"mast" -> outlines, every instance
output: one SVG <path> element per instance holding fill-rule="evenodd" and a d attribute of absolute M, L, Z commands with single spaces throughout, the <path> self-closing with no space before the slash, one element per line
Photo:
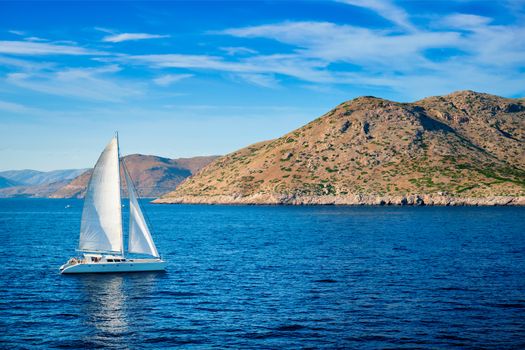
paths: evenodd
<path fill-rule="evenodd" d="M 121 194 L 122 184 L 121 185 L 120 170 L 121 170 L 120 165 L 121 164 L 120 157 L 120 151 L 119 142 L 118 131 L 115 131 L 115 135 L 117 143 L 117 156 L 119 168 L 118 170 L 119 196 L 119 203 L 122 208 Z M 121 241 L 120 239 L 121 245 L 121 254 L 123 258 L 124 256 L 124 242 L 123 244 L 124 239 L 123 232 L 122 215 L 122 211 L 120 211 L 120 216 L 119 220 L 121 224 Z"/>

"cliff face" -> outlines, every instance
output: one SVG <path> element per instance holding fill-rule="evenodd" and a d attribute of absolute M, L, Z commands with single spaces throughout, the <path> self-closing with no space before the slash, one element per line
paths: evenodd
<path fill-rule="evenodd" d="M 314 121 L 277 139 L 255 144 L 217 159 L 194 176 L 188 179 L 175 190 L 157 199 L 156 203 L 248 203 L 331 204 L 524 204 L 525 186 L 525 103 L 518 99 L 510 99 L 467 91 L 463 91 L 440 97 L 430 97 L 414 103 L 398 103 L 372 97 L 362 97 L 343 103 Z"/>
<path fill-rule="evenodd" d="M 218 157 L 215 156 L 171 159 L 154 156 L 134 154 L 124 157 L 124 161 L 127 168 L 140 196 L 152 198 L 172 190 L 189 176 L 193 174 Z M 84 194 L 91 175 L 92 170 L 88 170 L 51 194 L 49 198 L 82 198 Z"/>

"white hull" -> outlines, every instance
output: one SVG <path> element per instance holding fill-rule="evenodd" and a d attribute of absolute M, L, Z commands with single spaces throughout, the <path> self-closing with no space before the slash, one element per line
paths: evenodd
<path fill-rule="evenodd" d="M 165 270 L 166 266 L 166 262 L 159 259 L 133 259 L 120 262 L 107 262 L 85 263 L 80 263 L 72 265 L 66 264 L 60 267 L 60 274 L 100 273 L 107 273 L 130 272 L 159 271 Z"/>

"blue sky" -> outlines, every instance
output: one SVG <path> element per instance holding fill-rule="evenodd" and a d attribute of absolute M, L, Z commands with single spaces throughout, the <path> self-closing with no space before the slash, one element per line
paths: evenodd
<path fill-rule="evenodd" d="M 249 144 L 279 136 L 310 121 L 341 102 L 362 95 L 373 95 L 399 101 L 412 101 L 431 95 L 446 94 L 456 90 L 469 89 L 511 97 L 525 96 L 525 1 L 434 1 L 342 0 L 338 1 L 132 2 L 119 1 L 65 2 L 0 2 L 0 170 L 30 168 L 43 170 L 90 167 L 115 130 L 120 130 L 122 154 L 137 153 L 179 157 L 228 153 Z"/>

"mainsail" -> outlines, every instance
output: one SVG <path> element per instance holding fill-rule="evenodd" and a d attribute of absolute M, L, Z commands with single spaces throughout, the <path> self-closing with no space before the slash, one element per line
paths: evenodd
<path fill-rule="evenodd" d="M 106 147 L 100 156 L 94 168 L 87 190 L 85 197 L 82 215 L 79 250 L 93 252 L 97 251 L 118 252 L 123 253 L 122 225 L 121 210 L 120 181 L 118 140 L 115 136 Z"/>
<path fill-rule="evenodd" d="M 132 181 L 123 161 L 122 159 L 125 177 L 128 191 L 130 216 L 129 227 L 129 231 L 128 252 L 146 254 L 156 257 L 160 257 L 152 238 L 139 204 L 137 194 Z"/>

